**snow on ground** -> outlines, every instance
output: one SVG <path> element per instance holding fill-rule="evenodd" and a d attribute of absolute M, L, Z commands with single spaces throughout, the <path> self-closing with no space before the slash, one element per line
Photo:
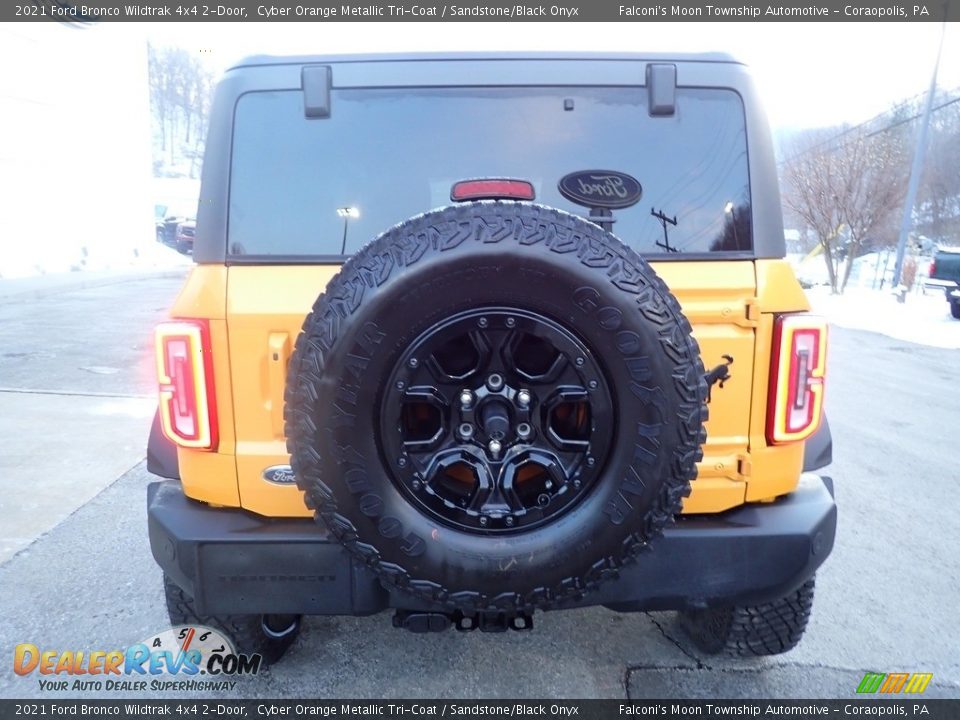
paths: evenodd
<path fill-rule="evenodd" d="M 129 259 L 130 266 L 140 268 L 171 268 L 193 264 L 191 257 L 183 255 L 174 249 L 160 242 L 148 243 L 139 246 Z"/>
<path fill-rule="evenodd" d="M 831 295 L 828 287 L 816 287 L 806 291 L 814 312 L 823 315 L 833 324 L 844 327 L 875 332 L 897 339 L 940 348 L 960 349 L 960 320 L 952 319 L 948 302 L 942 292 L 929 290 L 927 295 L 914 291 L 908 295 L 905 303 L 900 304 L 889 290 L 879 291 L 862 288 L 849 288 L 844 295 Z"/>
<path fill-rule="evenodd" d="M 0 279 L 23 278 L 66 273 L 76 273 L 84 271 L 170 269 L 191 265 L 192 259 L 157 241 L 150 235 L 138 245 L 126 245 L 122 244 L 81 246 L 67 242 L 56 246 L 9 246 L 0 250 Z"/>

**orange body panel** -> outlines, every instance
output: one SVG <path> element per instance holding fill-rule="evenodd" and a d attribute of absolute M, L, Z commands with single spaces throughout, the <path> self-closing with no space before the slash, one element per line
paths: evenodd
<path fill-rule="evenodd" d="M 273 266 L 198 267 L 192 272 L 171 316 L 210 318 L 220 442 L 215 453 L 180 448 L 179 457 L 185 492 L 193 498 L 221 505 L 238 506 L 268 516 L 310 516 L 296 487 L 267 483 L 261 475 L 266 467 L 289 464 L 283 432 L 283 395 L 287 363 L 304 318 L 316 298 L 339 269 L 339 265 Z M 734 357 L 727 383 L 713 388 L 707 442 L 692 493 L 684 502 L 684 513 L 716 513 L 751 501 L 766 500 L 791 492 L 801 478 L 803 443 L 767 447 L 765 429 L 773 313 L 808 310 L 808 303 L 788 264 L 777 260 L 654 263 L 656 269 L 674 292 L 691 322 L 707 370 L 721 363 L 723 354 Z"/>

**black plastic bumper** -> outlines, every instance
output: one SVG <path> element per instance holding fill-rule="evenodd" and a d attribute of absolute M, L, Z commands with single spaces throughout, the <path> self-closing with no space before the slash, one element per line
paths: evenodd
<path fill-rule="evenodd" d="M 293 613 L 331 615 L 368 615 L 388 608 L 430 610 L 405 596 L 388 592 L 364 566 L 354 562 L 325 531 L 309 519 L 267 519 L 239 510 L 215 509 L 185 498 L 177 481 L 151 483 L 148 492 L 149 536 L 154 557 L 166 573 L 195 599 L 199 613 Z M 568 607 L 599 605 L 622 611 L 682 609 L 765 602 L 790 593 L 813 575 L 832 550 L 836 527 L 836 510 L 831 479 L 805 474 L 796 492 L 773 503 L 744 506 L 715 516 L 682 516 L 639 560 L 623 570 L 620 576 Z"/>

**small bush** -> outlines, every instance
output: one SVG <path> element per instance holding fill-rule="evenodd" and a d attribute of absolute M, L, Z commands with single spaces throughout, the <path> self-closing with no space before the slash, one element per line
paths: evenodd
<path fill-rule="evenodd" d="M 902 271 L 901 283 L 908 291 L 912 289 L 916 280 L 917 268 L 917 260 L 912 256 L 907 256 L 904 260 Z"/>

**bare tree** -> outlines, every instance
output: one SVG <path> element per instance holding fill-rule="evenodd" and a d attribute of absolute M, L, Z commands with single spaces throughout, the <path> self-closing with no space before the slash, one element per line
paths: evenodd
<path fill-rule="evenodd" d="M 164 67 L 164 53 L 148 43 L 148 70 L 151 110 L 154 122 L 155 129 L 159 130 L 161 151 L 165 151 L 167 147 L 167 122 L 170 112 L 169 83 L 169 76 Z"/>
<path fill-rule="evenodd" d="M 154 165 L 159 173 L 169 172 L 189 160 L 190 176 L 194 177 L 198 174 L 206 133 L 213 82 L 212 76 L 197 56 L 182 48 L 174 47 L 158 47 L 150 45 L 148 49 L 149 57 L 150 91 L 155 140 L 154 151 Z"/>
<path fill-rule="evenodd" d="M 836 129 L 809 133 L 797 142 L 784 166 L 785 192 L 784 201 L 791 211 L 814 232 L 823 251 L 832 291 L 842 293 L 848 281 L 854 260 L 871 241 L 885 229 L 885 225 L 901 205 L 905 180 L 906 160 L 902 145 L 892 137 L 883 133 L 870 133 L 865 127 L 839 133 Z M 838 271 L 841 243 L 846 259 L 841 278 Z"/>
<path fill-rule="evenodd" d="M 837 293 L 837 270 L 834 257 L 838 230 L 841 223 L 838 198 L 844 184 L 832 155 L 830 143 L 837 130 L 825 130 L 807 133 L 794 141 L 786 151 L 789 156 L 783 167 L 784 183 L 784 205 L 814 233 L 821 248 L 826 264 L 831 290 Z"/>
<path fill-rule="evenodd" d="M 838 148 L 836 162 L 845 181 L 844 191 L 838 198 L 840 216 L 849 231 L 847 259 L 839 289 L 841 294 L 846 288 L 854 260 L 872 238 L 882 231 L 887 223 L 901 209 L 906 185 L 908 160 L 902 145 L 892 136 L 881 133 L 875 135 L 859 134 Z"/>
<path fill-rule="evenodd" d="M 944 96 L 937 100 L 939 108 L 931 117 L 930 137 L 924 172 L 920 186 L 918 228 L 938 242 L 949 244 L 960 244 L 960 169 L 960 102 L 955 98 Z"/>

